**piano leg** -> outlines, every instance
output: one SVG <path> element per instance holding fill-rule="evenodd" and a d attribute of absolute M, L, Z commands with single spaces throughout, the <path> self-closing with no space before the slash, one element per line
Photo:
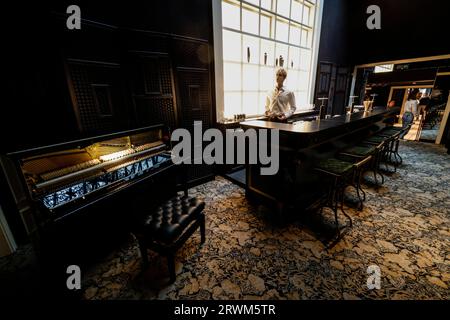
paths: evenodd
<path fill-rule="evenodd" d="M 145 270 L 147 268 L 149 264 L 148 260 L 148 256 L 147 249 L 144 242 L 141 240 L 139 240 L 139 246 L 140 252 L 142 257 L 143 267 Z"/>
<path fill-rule="evenodd" d="M 202 213 L 202 215 L 200 223 L 201 240 L 201 243 L 204 243 L 206 238 L 205 235 L 205 217 Z"/>

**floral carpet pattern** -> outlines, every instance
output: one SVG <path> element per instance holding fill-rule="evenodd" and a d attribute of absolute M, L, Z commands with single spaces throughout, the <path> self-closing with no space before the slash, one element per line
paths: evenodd
<path fill-rule="evenodd" d="M 361 212 L 347 207 L 346 212 L 353 218 L 353 226 L 340 242 L 328 251 L 313 233 L 296 221 L 280 225 L 272 223 L 270 210 L 251 205 L 246 199 L 244 190 L 221 177 L 190 190 L 190 194 L 198 197 L 206 202 L 206 242 L 200 246 L 200 235 L 198 230 L 178 252 L 176 259 L 177 278 L 175 283 L 167 286 L 168 274 L 165 258 L 149 251 L 150 267 L 143 271 L 137 241 L 131 236 L 127 243 L 84 274 L 82 285 L 84 299 L 371 299 L 450 299 L 450 159 L 443 147 L 430 144 L 414 142 L 402 142 L 400 149 L 404 162 L 397 172 L 387 177 L 384 185 L 376 190 L 365 186 L 367 199 Z M 367 268 L 372 265 L 379 266 L 381 273 L 381 288 L 369 290 L 367 284 L 368 275 Z"/>

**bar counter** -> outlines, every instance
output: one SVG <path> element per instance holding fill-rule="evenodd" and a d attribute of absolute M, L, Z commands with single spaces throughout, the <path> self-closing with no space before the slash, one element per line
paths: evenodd
<path fill-rule="evenodd" d="M 241 123 L 242 128 L 274 129 L 300 135 L 307 135 L 328 130 L 337 128 L 342 129 L 347 126 L 352 125 L 358 125 L 373 121 L 374 120 L 378 120 L 384 116 L 393 112 L 393 109 L 389 110 L 382 108 L 377 108 L 370 112 L 361 111 L 346 115 L 342 115 L 332 118 L 309 121 L 299 120 L 285 123 L 262 120 L 254 120 L 242 122 Z"/>
<path fill-rule="evenodd" d="M 282 211 L 286 206 L 307 209 L 321 194 L 321 183 L 314 171 L 314 166 L 322 159 L 334 157 L 336 153 L 345 148 L 355 144 L 385 127 L 385 120 L 390 117 L 395 116 L 399 108 L 387 109 L 383 107 L 367 112 L 361 111 L 328 119 L 307 121 L 294 119 L 286 123 L 258 120 L 246 121 L 241 123 L 242 129 L 278 129 L 280 134 L 279 148 L 280 164 L 278 174 L 271 176 L 260 176 L 260 165 L 246 164 L 246 194 L 248 198 L 259 200 L 277 205 L 277 209 Z"/>

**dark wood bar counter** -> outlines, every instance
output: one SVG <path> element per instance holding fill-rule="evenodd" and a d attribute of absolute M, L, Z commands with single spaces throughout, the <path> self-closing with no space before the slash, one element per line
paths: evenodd
<path fill-rule="evenodd" d="M 259 120 L 246 121 L 241 123 L 241 127 L 244 129 L 254 128 L 252 129 L 278 129 L 280 132 L 280 139 L 284 140 L 287 136 L 295 138 L 294 145 L 288 145 L 280 142 L 280 146 L 285 147 L 304 147 L 313 144 L 326 142 L 325 141 L 328 136 L 330 138 L 344 135 L 359 130 L 361 130 L 382 120 L 398 112 L 398 108 L 394 108 L 389 110 L 385 108 L 376 108 L 370 112 L 359 111 L 349 115 L 343 115 L 328 119 L 312 120 L 314 121 L 296 120 L 285 123 L 269 121 Z"/>
<path fill-rule="evenodd" d="M 259 120 L 248 121 L 240 123 L 243 129 L 278 129 L 280 137 L 279 147 L 280 165 L 278 173 L 272 176 L 266 176 L 260 175 L 260 165 L 246 165 L 246 193 L 248 198 L 261 200 L 270 204 L 276 204 L 278 209 L 283 211 L 286 206 L 297 208 L 301 210 L 307 208 L 321 196 L 322 188 L 320 180 L 314 172 L 314 167 L 319 160 L 332 157 L 339 151 L 364 139 L 385 127 L 384 119 L 395 116 L 399 108 L 376 108 L 368 113 L 362 111 L 327 119 L 309 121 L 295 120 L 290 123 L 283 123 Z"/>

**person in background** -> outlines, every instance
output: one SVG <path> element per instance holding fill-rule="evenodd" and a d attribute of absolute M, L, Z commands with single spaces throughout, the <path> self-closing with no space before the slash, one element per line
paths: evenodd
<path fill-rule="evenodd" d="M 424 118 L 426 115 L 426 113 L 429 107 L 430 102 L 430 98 L 428 94 L 425 93 L 422 97 L 419 102 L 418 111 L 419 114 L 423 114 Z"/>
<path fill-rule="evenodd" d="M 295 97 L 293 92 L 288 90 L 283 84 L 287 76 L 287 71 L 283 68 L 279 68 L 276 73 L 276 85 L 274 89 L 270 91 L 266 98 L 265 115 L 269 117 L 269 120 L 278 121 L 284 121 L 293 115 L 296 109 L 295 101 Z"/>
<path fill-rule="evenodd" d="M 398 119 L 399 115 L 397 112 L 396 114 L 392 114 L 383 122 L 387 124 L 387 125 L 392 126 L 397 122 L 397 117 Z M 390 110 L 395 107 L 396 103 L 395 100 L 390 100 L 387 105 L 387 109 Z"/>
<path fill-rule="evenodd" d="M 369 95 L 367 94 L 366 93 L 363 100 L 364 110 L 365 112 L 370 111 L 371 107 L 371 100 Z"/>
<path fill-rule="evenodd" d="M 417 106 L 417 113 L 415 114 L 416 118 L 418 118 L 420 114 L 420 110 L 419 107 L 420 101 L 422 97 L 422 93 L 421 92 L 417 90 L 416 94 Z"/>
<path fill-rule="evenodd" d="M 390 100 L 388 103 L 387 107 L 389 108 L 387 109 L 390 109 L 394 107 L 395 107 L 396 103 L 395 100 Z"/>
<path fill-rule="evenodd" d="M 412 91 L 409 95 L 407 100 L 405 104 L 404 111 L 402 118 L 402 127 L 405 128 L 412 124 L 414 120 L 414 118 L 417 114 L 417 108 L 418 104 L 417 95 L 417 91 Z M 403 132 L 401 136 L 399 137 L 403 139 L 406 134 L 407 134 L 409 130 L 404 132 Z"/>

